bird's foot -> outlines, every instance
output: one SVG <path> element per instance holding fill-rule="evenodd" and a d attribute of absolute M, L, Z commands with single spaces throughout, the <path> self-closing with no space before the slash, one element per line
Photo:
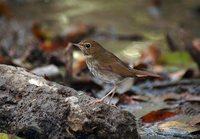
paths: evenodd
<path fill-rule="evenodd" d="M 117 88 L 115 85 L 112 90 L 110 92 L 100 99 L 90 102 L 89 105 L 98 103 L 102 102 L 111 94 L 112 94 L 110 99 L 107 104 L 110 105 L 112 97 L 113 97 Z"/>
<path fill-rule="evenodd" d="M 99 103 L 103 102 L 104 104 L 104 99 L 99 99 L 92 101 L 88 104 L 90 105 Z M 113 107 L 117 108 L 117 106 L 113 104 L 112 105 L 110 101 L 109 101 L 107 102 L 106 103 L 106 104 L 111 105 Z"/>
<path fill-rule="evenodd" d="M 96 99 L 98 100 L 91 101 L 89 104 L 89 105 L 99 103 L 104 102 L 104 99 Z"/>
<path fill-rule="evenodd" d="M 111 107 L 118 109 L 120 109 L 114 104 L 108 104 L 112 106 Z"/>

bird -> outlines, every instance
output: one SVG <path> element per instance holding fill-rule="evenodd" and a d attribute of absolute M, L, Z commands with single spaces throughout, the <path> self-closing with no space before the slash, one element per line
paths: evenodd
<path fill-rule="evenodd" d="M 146 76 L 147 76 L 159 78 L 161 77 L 157 74 L 145 71 L 140 70 L 132 69 L 129 67 L 115 55 L 107 50 L 97 42 L 93 40 L 84 40 L 78 43 L 72 43 L 72 46 L 75 46 L 79 48 L 82 52 L 86 59 L 86 63 L 88 68 L 93 75 L 99 79 L 106 83 L 112 84 L 114 86 L 113 87 L 110 92 L 108 92 L 105 96 L 100 99 L 95 101 L 95 103 L 99 102 L 103 102 L 109 95 L 111 95 L 110 99 L 108 103 L 109 105 L 111 101 L 111 100 L 115 94 L 118 86 L 124 79 L 129 77 Z"/>

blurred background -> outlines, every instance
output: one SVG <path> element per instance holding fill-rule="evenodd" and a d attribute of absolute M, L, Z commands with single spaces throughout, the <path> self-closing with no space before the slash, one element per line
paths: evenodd
<path fill-rule="evenodd" d="M 93 38 L 101 43 L 109 50 L 113 52 L 122 59 L 128 61 L 132 64 L 133 63 L 138 62 L 138 59 L 141 55 L 140 51 L 147 48 L 149 46 L 158 47 L 162 53 L 166 53 L 169 47 L 167 46 L 166 37 L 168 33 L 177 42 L 178 37 L 177 33 L 182 27 L 190 31 L 197 39 L 199 35 L 199 25 L 200 11 L 199 2 L 195 0 L 170 0 L 166 1 L 162 0 L 133 0 L 117 1 L 113 0 L 109 1 L 103 0 L 99 1 L 89 0 L 79 1 L 81 0 L 1 0 L 1 5 L 0 10 L 2 18 L 1 21 L 1 41 L 1 46 L 7 45 L 7 47 L 11 47 L 14 45 L 17 47 L 26 47 L 31 39 L 32 35 L 38 36 L 40 29 L 43 31 L 43 38 L 46 34 L 46 39 L 51 39 L 56 35 L 67 35 L 71 30 L 76 31 L 80 29 L 86 28 L 87 31 L 93 30 L 94 32 L 87 37 Z M 11 37 L 15 34 L 15 38 Z M 78 41 L 83 38 L 75 40 Z"/>
<path fill-rule="evenodd" d="M 141 126 L 141 134 L 150 134 L 154 137 L 153 131 L 161 131 L 168 135 L 172 134 L 187 137 L 192 133 L 200 130 L 200 128 L 193 129 L 188 123 L 193 119 L 199 119 L 199 104 L 200 100 L 199 95 L 200 89 L 199 85 L 200 51 L 200 1 L 196 0 L 94 0 L 0 0 L 0 63 L 22 67 L 33 73 L 44 77 L 49 80 L 53 81 L 84 91 L 89 95 L 98 98 L 102 97 L 107 92 L 111 89 L 111 86 L 91 77 L 86 66 L 84 57 L 78 49 L 69 46 L 70 42 L 77 43 L 84 39 L 89 38 L 99 42 L 103 47 L 112 52 L 125 62 L 129 66 L 139 69 L 152 71 L 163 76 L 163 80 L 148 78 L 141 78 L 125 82 L 121 90 L 119 90 L 113 101 L 118 107 L 133 113 L 142 120 L 142 124 L 149 123 L 148 127 Z M 171 132 L 173 123 L 163 123 L 163 120 L 178 115 L 175 119 L 178 130 Z M 162 121 L 157 126 L 153 126 L 157 121 Z M 148 114 L 156 119 L 149 120 Z M 164 115 L 161 119 L 158 118 L 160 113 Z M 200 124 L 196 120 L 195 125 Z M 187 130 L 182 127 L 188 126 Z M 157 113 L 150 113 L 155 110 Z M 180 124 L 185 121 L 184 125 Z"/>
<path fill-rule="evenodd" d="M 25 50 L 31 43 L 35 42 L 34 37 L 37 39 L 42 40 L 43 45 L 50 45 L 54 38 L 59 45 L 65 45 L 69 42 L 78 42 L 82 39 L 87 38 L 93 38 L 99 42 L 109 50 L 115 53 L 120 58 L 130 64 L 137 64 L 142 54 L 141 50 L 147 50 L 149 46 L 158 48 L 162 54 L 166 54 L 169 49 L 176 50 L 184 50 L 183 41 L 179 38 L 186 37 L 182 35 L 183 29 L 190 32 L 189 35 L 196 39 L 200 34 L 198 29 L 200 20 L 200 2 L 193 0 L 188 1 L 186 0 L 170 0 L 166 1 L 162 0 L 131 0 L 117 1 L 113 0 L 109 1 L 103 0 L 86 0 L 82 1 L 78 0 L 1 0 L 0 11 L 1 15 L 0 38 L 0 46 L 6 47 L 6 49 L 16 49 L 12 47 L 16 47 Z M 181 61 L 178 56 L 171 61 L 169 60 L 163 62 L 178 63 L 187 67 L 194 66 L 193 62 L 188 63 L 184 58 Z M 46 49 L 50 49 L 58 46 L 42 46 Z M 22 54 L 15 54 L 17 57 Z M 77 52 L 74 57 L 78 57 Z M 182 54 L 186 57 L 187 54 Z M 65 42 L 62 44 L 61 40 Z M 66 38 L 71 35 L 71 37 Z"/>

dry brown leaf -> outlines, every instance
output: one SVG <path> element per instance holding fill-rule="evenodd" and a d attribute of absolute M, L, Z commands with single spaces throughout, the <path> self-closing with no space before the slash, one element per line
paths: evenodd
<path fill-rule="evenodd" d="M 122 95 L 116 105 L 125 104 L 133 104 L 135 101 L 132 100 L 134 99 L 130 96 L 126 95 Z"/>
<path fill-rule="evenodd" d="M 141 63 L 148 63 L 155 64 L 161 55 L 161 54 L 160 50 L 156 47 L 155 48 L 154 44 L 150 45 L 152 46 L 148 46 L 150 47 L 141 52 L 141 56 L 140 59 Z"/>
<path fill-rule="evenodd" d="M 133 95 L 135 96 L 131 96 L 132 100 L 144 102 L 146 102 L 150 100 L 150 97 L 146 96 Z"/>
<path fill-rule="evenodd" d="M 198 115 L 194 118 L 193 119 L 190 123 L 191 127 L 192 126 L 200 125 L 200 115 Z"/>
<path fill-rule="evenodd" d="M 81 71 L 87 67 L 86 64 L 85 58 L 83 57 L 81 57 L 74 62 L 72 67 L 73 71 L 73 75 L 78 75 Z"/>
<path fill-rule="evenodd" d="M 195 39 L 191 42 L 193 43 L 193 47 L 200 52 L 200 39 Z"/>
<path fill-rule="evenodd" d="M 140 118 L 141 119 L 143 123 L 152 123 L 156 122 L 161 121 L 174 116 L 178 114 L 179 113 L 175 111 L 175 112 L 169 109 L 159 109 L 161 110 L 153 111 L 145 115 Z"/>
<path fill-rule="evenodd" d="M 185 101 L 194 102 L 200 102 L 200 96 L 191 95 L 188 93 L 186 93 L 182 95 L 182 97 Z"/>
<path fill-rule="evenodd" d="M 182 122 L 176 121 L 168 121 L 163 123 L 158 126 L 159 131 L 171 134 L 173 133 L 184 134 L 189 134 L 193 132 L 199 131 L 200 129 L 199 129 L 195 127 L 191 126 L 188 124 Z"/>
<path fill-rule="evenodd" d="M 49 32 L 44 30 L 42 30 L 42 25 L 39 23 L 34 23 L 32 26 L 31 30 L 33 35 L 38 39 L 41 41 L 47 40 L 48 38 L 48 36 Z"/>
<path fill-rule="evenodd" d="M 174 100 L 175 101 L 181 99 L 181 96 L 174 93 L 170 93 L 169 91 L 169 93 L 165 93 L 164 95 L 158 97 L 157 99 L 164 101 L 169 101 Z"/>
<path fill-rule="evenodd" d="M 95 29 L 95 27 L 91 25 L 83 24 L 78 24 L 80 25 L 76 25 L 71 31 L 67 33 L 65 40 L 65 42 L 76 42 L 80 41 L 84 37 L 89 34 L 93 32 Z"/>
<path fill-rule="evenodd" d="M 182 70 L 172 73 L 169 74 L 169 76 L 172 81 L 176 81 L 181 79 L 184 75 L 186 72 L 185 68 L 184 70 Z"/>
<path fill-rule="evenodd" d="M 132 104 L 136 102 L 136 101 L 141 102 L 146 102 L 150 100 L 150 97 L 146 96 L 137 96 L 139 95 L 135 96 L 137 95 L 131 96 L 129 96 L 124 94 L 121 98 L 120 96 L 118 103 L 117 101 L 117 105 L 122 104 Z"/>
<path fill-rule="evenodd" d="M 13 15 L 10 8 L 5 2 L 1 1 L 0 2 L 0 14 L 1 14 L 7 17 L 7 18 L 11 18 Z"/>
<path fill-rule="evenodd" d="M 12 60 L 8 57 L 2 56 L 0 54 L 0 64 L 14 65 L 15 65 Z"/>

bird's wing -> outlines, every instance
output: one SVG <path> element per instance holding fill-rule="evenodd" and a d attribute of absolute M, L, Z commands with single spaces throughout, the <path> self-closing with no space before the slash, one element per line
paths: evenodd
<path fill-rule="evenodd" d="M 129 74 L 130 71 L 127 65 L 123 62 L 117 57 L 111 53 L 109 52 L 105 52 L 103 56 L 99 57 L 100 58 L 99 63 L 99 65 L 101 65 L 100 69 L 101 68 L 103 70 L 105 70 L 113 72 L 122 76 L 128 77 L 129 75 L 130 77 L 130 72 Z"/>
<path fill-rule="evenodd" d="M 139 75 L 148 76 L 157 77 L 161 77 L 158 75 L 150 72 L 144 71 L 133 69 L 129 69 L 128 66 L 117 57 L 111 53 L 110 52 L 106 52 L 102 57 L 99 58 L 102 60 L 99 60 L 101 67 L 99 67 L 103 70 L 105 70 L 113 72 L 120 75 L 124 77 L 133 77 Z"/>

